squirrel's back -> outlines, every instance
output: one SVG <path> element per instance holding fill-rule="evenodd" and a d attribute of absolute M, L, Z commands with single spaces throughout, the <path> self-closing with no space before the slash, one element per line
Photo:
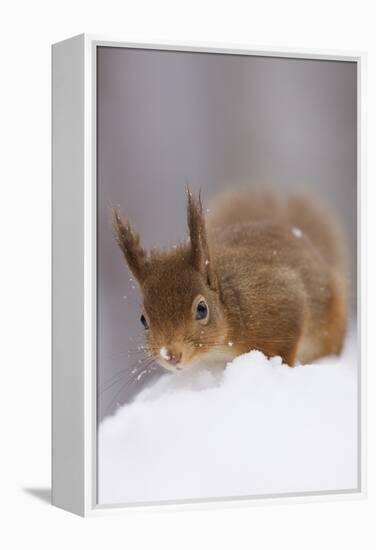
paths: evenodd
<path fill-rule="evenodd" d="M 347 290 L 345 271 L 345 249 L 343 236 L 333 214 L 311 198 L 295 195 L 284 197 L 274 193 L 249 190 L 236 190 L 223 194 L 210 205 L 207 220 L 207 226 L 210 245 L 213 250 L 222 290 L 222 299 L 228 310 L 238 317 L 232 324 L 244 328 L 244 339 L 249 338 L 249 329 L 255 334 L 255 327 L 261 327 L 259 341 L 267 339 L 263 351 L 274 343 L 290 337 L 299 343 L 290 356 L 305 362 L 327 354 L 338 353 L 342 347 L 346 324 Z M 285 357 L 290 364 L 294 361 L 286 353 Z M 272 355 L 275 350 L 271 349 L 267 354 Z M 243 310 L 237 305 L 242 304 Z"/>
<path fill-rule="evenodd" d="M 341 270 L 345 269 L 346 259 L 344 240 L 341 229 L 333 213 L 326 208 L 315 199 L 307 195 L 292 194 L 284 197 L 278 193 L 258 191 L 249 188 L 226 192 L 211 203 L 208 211 L 207 222 L 208 230 L 215 238 L 215 234 L 220 235 L 222 231 L 228 232 L 232 227 L 255 222 L 267 222 L 289 226 L 294 230 L 305 234 L 329 265 Z"/>

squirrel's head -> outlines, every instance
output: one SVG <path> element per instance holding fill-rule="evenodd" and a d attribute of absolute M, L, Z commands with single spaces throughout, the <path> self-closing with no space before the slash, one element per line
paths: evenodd
<path fill-rule="evenodd" d="M 148 351 L 161 365 L 170 370 L 180 370 L 199 360 L 206 354 L 220 350 L 226 336 L 226 326 L 220 299 L 218 281 L 211 260 L 201 200 L 187 190 L 187 216 L 189 235 L 189 242 L 178 245 L 169 251 L 151 250 L 148 254 L 141 245 L 139 235 L 133 230 L 128 221 L 123 220 L 115 209 L 113 219 L 116 238 L 129 267 L 139 286 L 143 296 L 143 308 L 140 314 L 140 320 L 145 330 Z"/>

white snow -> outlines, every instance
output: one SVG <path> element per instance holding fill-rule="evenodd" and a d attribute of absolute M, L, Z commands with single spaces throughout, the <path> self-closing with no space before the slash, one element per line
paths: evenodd
<path fill-rule="evenodd" d="M 357 487 L 357 379 L 356 340 L 354 332 L 348 337 L 345 351 L 340 358 L 325 358 L 313 364 L 292 368 L 282 365 L 279 358 L 267 359 L 261 352 L 253 351 L 237 358 L 221 373 L 215 370 L 166 375 L 141 392 L 133 403 L 121 407 L 115 415 L 104 420 L 99 427 L 99 503 L 124 503 L 219 497 L 229 497 L 349 489 Z"/>
<path fill-rule="evenodd" d="M 165 346 L 164 346 L 160 348 L 160 356 L 164 359 L 168 361 L 170 359 L 170 355 L 169 355 L 167 350 Z"/>
<path fill-rule="evenodd" d="M 303 233 L 301 229 L 297 227 L 292 227 L 291 231 L 293 235 L 297 238 L 301 238 L 303 234 Z"/>

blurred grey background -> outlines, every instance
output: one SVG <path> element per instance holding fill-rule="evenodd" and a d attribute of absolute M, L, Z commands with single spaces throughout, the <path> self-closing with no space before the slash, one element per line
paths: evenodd
<path fill-rule="evenodd" d="M 351 263 L 349 276 L 352 290 L 352 304 L 354 309 L 356 297 L 357 127 L 357 64 L 346 62 L 117 48 L 99 46 L 97 69 L 98 264 L 98 419 L 108 415 L 138 392 L 150 376 L 159 376 L 160 370 L 137 379 L 143 368 L 139 347 L 143 342 L 143 329 L 139 321 L 141 297 L 115 242 L 110 224 L 110 207 L 117 205 L 138 230 L 146 246 L 169 246 L 186 237 L 185 192 L 186 182 L 194 190 L 201 188 L 205 202 L 225 187 L 240 185 L 265 186 L 269 188 L 307 190 L 316 194 L 338 214 L 347 234 Z"/>

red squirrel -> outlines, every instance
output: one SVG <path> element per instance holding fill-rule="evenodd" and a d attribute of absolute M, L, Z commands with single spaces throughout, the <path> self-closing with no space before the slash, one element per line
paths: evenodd
<path fill-rule="evenodd" d="M 169 250 L 145 250 L 129 221 L 123 219 L 117 209 L 113 213 L 113 223 L 117 241 L 143 296 L 141 322 L 145 328 L 147 353 L 167 369 L 175 372 L 197 364 L 213 367 L 223 366 L 234 357 L 254 349 L 261 350 L 267 357 L 280 356 L 284 363 L 292 367 L 297 362 L 306 363 L 326 355 L 340 353 L 344 339 L 347 317 L 344 240 L 339 227 L 330 213 L 312 199 L 298 196 L 279 197 L 275 194 L 244 189 L 225 193 L 213 202 L 205 216 L 201 198 L 187 190 L 187 215 L 189 240 Z"/>

